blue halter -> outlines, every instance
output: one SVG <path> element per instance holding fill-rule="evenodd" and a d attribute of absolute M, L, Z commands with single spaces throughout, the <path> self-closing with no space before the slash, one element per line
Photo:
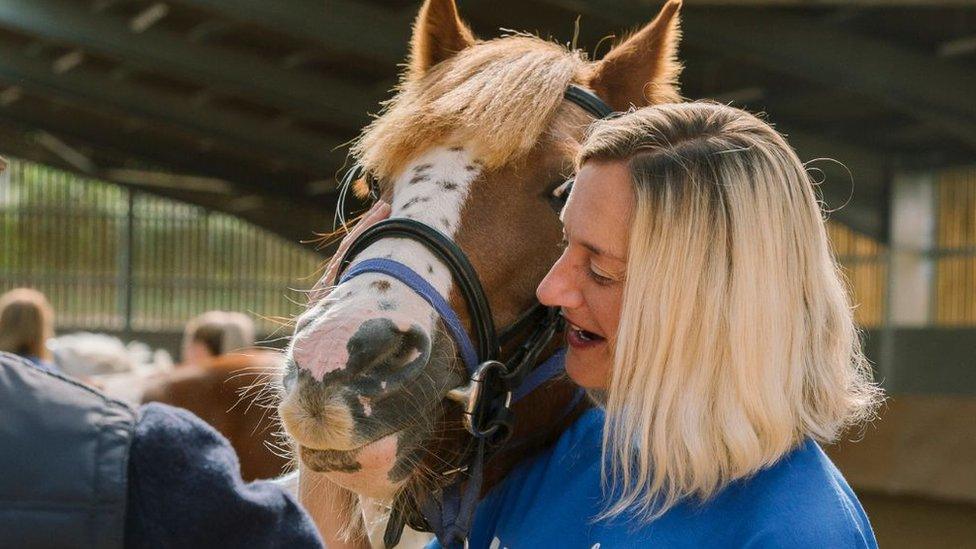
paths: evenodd
<path fill-rule="evenodd" d="M 479 363 L 475 348 L 462 324 L 460 319 L 448 302 L 430 283 L 413 270 L 404 264 L 391 259 L 379 258 L 365 260 L 352 266 L 340 279 L 340 284 L 356 276 L 367 273 L 377 273 L 387 275 L 403 283 L 435 309 L 457 346 L 459 354 L 469 374 L 473 374 Z"/>

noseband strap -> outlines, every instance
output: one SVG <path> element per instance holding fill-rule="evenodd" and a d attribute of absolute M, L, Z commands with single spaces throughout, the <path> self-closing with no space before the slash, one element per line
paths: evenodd
<path fill-rule="evenodd" d="M 339 281 L 345 281 L 357 275 L 369 272 L 386 274 L 401 281 L 423 298 L 438 312 L 454 339 L 469 374 L 474 372 L 480 363 L 496 359 L 499 353 L 499 345 L 488 300 L 475 270 L 466 256 L 451 239 L 433 227 L 411 219 L 394 218 L 379 222 L 367 229 L 349 248 L 340 263 L 340 272 L 344 271 L 356 255 L 378 240 L 389 238 L 407 238 L 420 243 L 446 265 L 465 300 L 476 340 L 474 345 L 448 301 L 422 277 L 404 264 L 388 259 L 369 259 L 357 264 L 341 277 Z"/>
<path fill-rule="evenodd" d="M 361 274 L 372 273 L 384 274 L 402 282 L 434 308 L 443 321 L 445 326 L 458 347 L 458 352 L 463 361 L 468 372 L 473 373 L 479 364 L 478 355 L 460 319 L 447 301 L 433 286 L 414 271 L 402 263 L 384 258 L 374 258 L 365 260 L 357 264 L 343 275 L 339 282 L 342 283 Z"/>

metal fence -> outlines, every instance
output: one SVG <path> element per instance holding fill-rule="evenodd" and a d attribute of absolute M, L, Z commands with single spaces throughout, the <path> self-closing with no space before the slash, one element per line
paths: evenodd
<path fill-rule="evenodd" d="M 938 212 L 936 230 L 936 249 L 933 253 L 936 262 L 934 323 L 947 326 L 976 325 L 976 169 L 962 169 L 943 172 L 936 181 L 937 188 Z"/>
<path fill-rule="evenodd" d="M 270 333 L 279 325 L 275 319 L 288 318 L 299 310 L 303 290 L 309 287 L 322 258 L 309 249 L 282 239 L 233 217 L 190 205 L 133 192 L 119 186 L 84 178 L 33 163 L 14 160 L 0 180 L 0 292 L 16 286 L 30 286 L 47 293 L 58 313 L 59 325 L 77 328 L 128 331 L 179 331 L 189 317 L 210 309 L 238 310 L 252 313 L 261 332 Z M 933 326 L 976 326 L 976 169 L 948 171 L 937 176 L 937 236 L 934 249 L 928 252 L 934 261 Z M 867 329 L 883 326 L 885 317 L 888 261 L 887 246 L 834 222 L 827 224 L 831 243 L 848 279 L 858 323 Z"/>
<path fill-rule="evenodd" d="M 935 237 L 930 248 L 918 251 L 931 263 L 933 281 L 927 301 L 931 304 L 928 315 L 930 327 L 976 327 L 976 168 L 960 168 L 937 173 L 934 178 L 935 222 Z M 831 242 L 839 261 L 844 268 L 855 302 L 855 317 L 862 326 L 869 328 L 881 327 L 885 322 L 889 260 L 887 246 L 836 223 L 829 223 L 829 231 Z"/>
<path fill-rule="evenodd" d="M 301 291 L 309 287 L 322 258 L 309 249 L 287 241 L 236 218 L 194 206 L 131 191 L 119 186 L 85 178 L 33 163 L 13 160 L 0 182 L 0 292 L 23 285 L 35 288 L 47 294 L 57 313 L 59 326 L 94 330 L 131 331 L 180 331 L 189 317 L 211 309 L 251 312 L 260 333 L 271 333 L 279 324 L 276 318 L 288 318 L 300 309 L 295 303 L 305 300 Z"/>

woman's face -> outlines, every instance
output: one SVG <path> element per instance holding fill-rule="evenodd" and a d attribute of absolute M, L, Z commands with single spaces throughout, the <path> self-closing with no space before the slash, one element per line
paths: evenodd
<path fill-rule="evenodd" d="M 633 188 L 629 171 L 625 162 L 588 162 L 580 169 L 562 216 L 564 227 L 564 251 L 537 289 L 538 300 L 545 305 L 560 307 L 568 324 L 566 370 L 575 383 L 585 388 L 601 390 L 608 388 L 612 363 L 612 343 L 616 337 L 620 317 L 630 225 L 634 207 Z"/>

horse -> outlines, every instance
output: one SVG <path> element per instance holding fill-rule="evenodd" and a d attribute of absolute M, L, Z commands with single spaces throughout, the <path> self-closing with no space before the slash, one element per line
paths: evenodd
<path fill-rule="evenodd" d="M 273 415 L 268 411 L 274 398 L 272 390 L 263 380 L 278 373 L 281 369 L 284 357 L 279 351 L 260 349 L 243 349 L 215 357 L 206 364 L 181 366 L 147 380 L 141 398 L 141 403 L 158 402 L 187 409 L 219 431 L 231 444 L 239 461 L 241 476 L 245 481 L 276 478 L 289 469 L 290 461 L 287 450 L 283 448 Z"/>
<path fill-rule="evenodd" d="M 288 469 L 290 460 L 279 436 L 273 415 L 268 411 L 274 398 L 272 389 L 264 384 L 264 380 L 280 373 L 284 357 L 280 352 L 262 349 L 247 349 L 220 355 L 203 365 L 187 365 L 175 367 L 169 353 L 161 349 L 152 350 L 145 343 L 133 341 L 127 344 L 113 336 L 83 332 L 59 336 L 50 341 L 55 363 L 62 372 L 97 388 L 113 398 L 135 405 L 152 402 L 159 402 L 187 409 L 211 425 L 229 440 L 239 459 L 241 476 L 244 480 L 267 479 L 279 476 Z"/>
<path fill-rule="evenodd" d="M 617 110 L 679 100 L 677 81 L 681 67 L 676 57 L 680 0 L 669 0 L 651 22 L 617 42 L 600 61 L 589 61 L 583 53 L 526 34 L 512 33 L 490 40 L 478 40 L 460 17 L 454 0 L 425 0 L 415 21 L 407 64 L 396 94 L 354 143 L 351 151 L 364 174 L 354 185 L 360 196 L 371 190 L 392 205 L 391 218 L 436 230 L 451 248 L 461 249 L 483 289 L 492 313 L 487 322 L 513 335 L 499 351 L 502 362 L 517 351 L 533 328 L 522 320 L 535 303 L 535 287 L 560 254 L 561 225 L 550 201 L 574 168 L 572 159 L 595 116 L 584 102 L 569 100 L 568 89 L 578 89 Z M 363 272 L 314 292 L 308 306 L 298 318 L 288 350 L 277 412 L 304 465 L 345 489 L 357 511 L 350 511 L 347 536 L 364 536 L 362 511 L 390 508 L 390 519 L 426 529 L 436 528 L 422 512 L 431 501 L 446 502 L 445 487 L 475 484 L 483 494 L 517 463 L 553 442 L 588 404 L 569 379 L 562 375 L 543 383 L 510 408 L 515 421 L 508 436 L 490 449 L 479 488 L 471 466 L 480 446 L 457 396 L 469 381 L 462 340 L 432 301 L 445 298 L 468 334 L 477 331 L 476 311 L 462 307 L 470 301 L 457 272 L 425 242 L 386 236 L 357 251 L 348 269 L 376 259 L 396 262 L 415 274 L 438 296 L 426 297 L 399 277 L 381 272 Z M 547 346 L 540 359 L 554 351 L 558 341 Z M 394 546 L 398 537 L 387 535 L 382 542 Z"/>

